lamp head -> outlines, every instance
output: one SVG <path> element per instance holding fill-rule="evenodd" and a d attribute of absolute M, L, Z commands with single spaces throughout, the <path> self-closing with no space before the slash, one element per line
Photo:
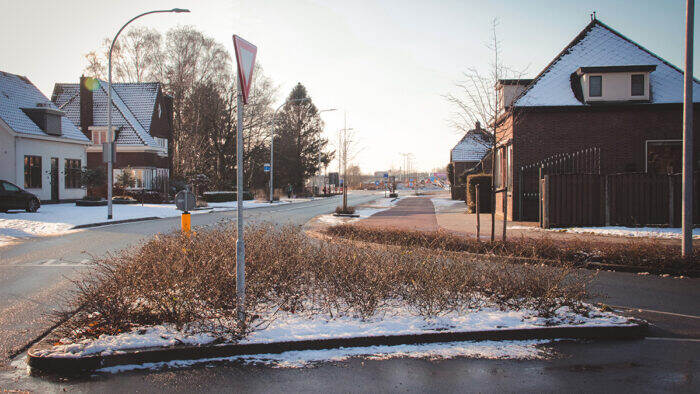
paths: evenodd
<path fill-rule="evenodd" d="M 169 12 L 182 13 L 188 13 L 191 11 L 188 9 L 174 8 Z"/>

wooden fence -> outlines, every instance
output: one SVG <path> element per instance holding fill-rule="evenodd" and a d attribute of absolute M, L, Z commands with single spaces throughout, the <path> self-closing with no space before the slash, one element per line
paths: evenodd
<path fill-rule="evenodd" d="M 656 175 L 635 173 L 606 175 L 586 174 L 567 174 L 547 175 L 540 181 L 540 226 L 547 228 L 553 227 L 614 225 L 625 226 L 662 226 L 679 227 L 681 222 L 681 175 Z M 694 175 L 694 224 L 700 224 L 700 172 Z"/>

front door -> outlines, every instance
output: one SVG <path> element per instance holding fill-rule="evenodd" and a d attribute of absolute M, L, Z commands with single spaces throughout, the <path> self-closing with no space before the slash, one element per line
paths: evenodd
<path fill-rule="evenodd" d="M 56 202 L 59 201 L 59 158 L 51 158 L 51 200 Z"/>

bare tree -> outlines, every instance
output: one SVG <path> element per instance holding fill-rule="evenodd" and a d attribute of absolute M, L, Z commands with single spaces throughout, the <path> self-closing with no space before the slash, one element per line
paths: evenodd
<path fill-rule="evenodd" d="M 348 128 L 346 123 L 346 125 L 343 129 L 339 130 L 338 139 L 339 162 L 342 168 L 344 184 L 343 187 L 343 203 L 342 212 L 347 214 L 348 210 L 347 204 L 348 174 L 347 168 L 348 166 L 348 161 L 353 161 L 359 152 L 358 146 L 358 142 L 355 135 L 354 129 Z"/>
<path fill-rule="evenodd" d="M 495 180 L 496 156 L 497 149 L 509 139 L 507 129 L 514 126 L 517 122 L 516 113 L 503 102 L 503 97 L 497 91 L 500 80 L 507 77 L 517 80 L 521 79 L 523 72 L 517 72 L 505 66 L 501 60 L 501 51 L 497 33 L 498 19 L 493 19 L 491 29 L 491 36 L 490 41 L 487 45 L 493 56 L 488 73 L 484 75 L 474 68 L 469 68 L 463 75 L 463 80 L 456 83 L 457 93 L 450 93 L 444 96 L 455 109 L 449 122 L 454 129 L 461 134 L 465 134 L 474 127 L 477 122 L 485 126 L 486 139 L 474 138 L 476 142 L 485 145 L 490 151 L 492 168 L 491 185 L 491 241 L 495 241 L 495 224 L 496 184 Z M 506 119 L 510 119 L 511 124 L 506 125 L 502 122 Z M 507 219 L 504 216 L 504 239 Z M 454 174 L 455 179 L 462 174 Z M 508 198 L 505 193 L 504 199 Z"/>

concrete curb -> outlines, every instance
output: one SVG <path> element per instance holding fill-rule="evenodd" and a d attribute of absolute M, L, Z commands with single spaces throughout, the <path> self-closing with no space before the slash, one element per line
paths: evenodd
<path fill-rule="evenodd" d="M 91 223 L 80 225 L 76 225 L 70 229 L 79 229 L 96 227 L 109 225 L 135 222 L 153 220 L 160 219 L 162 218 L 153 216 L 151 217 L 137 218 L 112 221 L 106 222 Z"/>
<path fill-rule="evenodd" d="M 444 332 L 407 335 L 374 336 L 251 344 L 225 344 L 198 346 L 177 346 L 166 348 L 152 348 L 131 350 L 116 354 L 104 355 L 94 355 L 72 358 L 44 356 L 36 355 L 37 351 L 50 345 L 46 339 L 29 349 L 27 362 L 32 372 L 62 375 L 75 375 L 96 370 L 102 368 L 123 365 L 137 365 L 147 363 L 167 362 L 177 360 L 201 360 L 216 358 L 258 354 L 276 354 L 289 351 L 316 350 L 350 347 L 362 347 L 382 345 L 397 345 L 465 341 L 483 341 L 552 339 L 621 340 L 641 339 L 646 336 L 647 324 L 635 324 L 626 326 L 558 327 L 548 327 L 524 329 L 510 329 L 458 332 Z"/>

